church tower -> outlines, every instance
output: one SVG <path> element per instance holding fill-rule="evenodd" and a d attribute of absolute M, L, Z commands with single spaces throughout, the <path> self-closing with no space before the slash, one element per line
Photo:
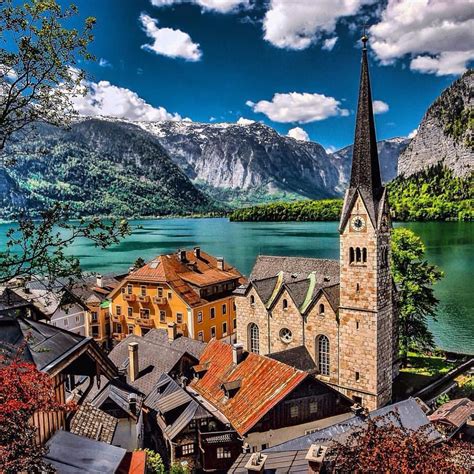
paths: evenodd
<path fill-rule="evenodd" d="M 367 38 L 364 34 L 363 42 L 360 84 L 350 184 L 346 193 L 340 223 L 340 261 L 339 360 L 338 389 L 371 411 L 390 402 L 392 394 L 392 369 L 395 351 L 393 334 L 395 321 L 393 299 L 393 285 L 389 267 L 391 226 L 386 191 L 382 184 L 379 166 L 367 55 Z"/>

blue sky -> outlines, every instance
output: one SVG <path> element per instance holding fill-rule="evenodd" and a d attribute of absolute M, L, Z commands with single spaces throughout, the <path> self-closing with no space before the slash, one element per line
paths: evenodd
<path fill-rule="evenodd" d="M 183 118 L 204 122 L 223 121 L 235 122 L 242 118 L 264 122 L 284 134 L 298 127 L 292 134 L 304 140 L 306 136 L 328 148 L 339 148 L 352 142 L 359 75 L 360 53 L 358 41 L 363 23 L 369 22 L 371 75 L 374 100 L 382 101 L 376 118 L 378 139 L 407 135 L 416 128 L 427 108 L 443 89 L 462 73 L 474 56 L 474 12 L 468 0 L 403 0 L 384 2 L 368 0 L 145 0 L 75 0 L 81 17 L 96 16 L 95 40 L 90 49 L 98 59 L 97 63 L 81 64 L 90 75 L 88 86 L 92 92 L 77 105 L 81 113 L 106 114 L 138 119 Z"/>

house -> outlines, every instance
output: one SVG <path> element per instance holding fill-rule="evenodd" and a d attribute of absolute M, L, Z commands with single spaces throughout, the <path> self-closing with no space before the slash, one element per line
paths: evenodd
<path fill-rule="evenodd" d="M 434 424 L 439 432 L 440 432 L 448 439 L 452 438 L 457 433 L 463 429 L 472 418 L 474 414 L 474 402 L 467 398 L 458 399 L 452 400 L 442 405 L 430 415 L 428 417 L 430 421 Z"/>
<path fill-rule="evenodd" d="M 193 251 L 179 250 L 176 254 L 160 255 L 142 267 L 131 272 L 110 295 L 111 303 L 110 309 L 113 326 L 113 337 L 119 341 L 130 334 L 144 335 L 154 328 L 166 329 L 171 325 L 175 327 L 177 334 L 203 341 L 208 341 L 212 338 L 223 338 L 232 339 L 236 326 L 233 290 L 245 281 L 240 273 L 221 258 L 213 257 L 197 247 Z"/>
<path fill-rule="evenodd" d="M 237 344 L 232 346 L 221 341 L 214 340 L 208 343 L 199 360 L 199 364 L 194 369 L 196 376 L 191 382 L 188 387 L 223 415 L 241 438 L 245 447 L 253 451 L 259 451 L 297 436 L 347 418 L 350 414 L 351 400 L 306 372 L 293 368 L 273 359 L 251 352 L 244 351 L 242 345 Z"/>
<path fill-rule="evenodd" d="M 441 441 L 441 436 L 431 425 L 421 406 L 412 398 L 372 411 L 368 416 L 357 414 L 344 421 L 326 427 L 269 448 L 257 453 L 242 453 L 227 472 L 237 474 L 263 472 L 283 474 L 288 473 L 307 473 L 324 471 L 331 459 L 326 457 L 328 448 L 334 445 L 334 441 L 344 442 L 348 435 L 361 428 L 366 424 L 368 418 L 380 417 L 378 423 L 390 424 L 415 431 L 422 428 L 426 430 L 426 434 L 435 441 Z"/>
<path fill-rule="evenodd" d="M 340 260 L 293 257 L 258 256 L 248 283 L 236 289 L 237 325 L 237 339 L 251 352 L 264 355 L 271 355 L 288 350 L 307 352 L 313 358 L 318 378 L 365 407 L 372 410 L 384 406 L 392 400 L 392 381 L 398 374 L 398 326 L 397 293 L 390 271 L 390 253 L 391 223 L 387 192 L 381 180 L 374 121 L 367 54 L 367 36 L 363 40 L 359 96 L 350 183 L 345 196 L 339 227 L 340 241 Z"/>
<path fill-rule="evenodd" d="M 82 392 L 77 394 L 77 401 L 80 406 L 87 395 L 91 390 L 95 382 L 103 377 L 106 381 L 117 376 L 116 367 L 101 350 L 93 340 L 43 322 L 36 321 L 20 316 L 13 316 L 0 312 L 0 347 L 5 354 L 10 357 L 15 357 L 19 349 L 23 348 L 22 358 L 34 364 L 38 370 L 48 374 L 53 381 L 56 399 L 63 404 L 68 397 L 74 396 L 71 392 L 75 387 L 75 380 L 80 377 L 84 379 Z M 42 444 L 57 430 L 66 426 L 66 415 L 62 412 L 43 412 L 34 414 L 32 422 L 38 429 L 37 436 L 37 441 Z"/>
<path fill-rule="evenodd" d="M 231 428 L 229 420 L 205 400 L 192 390 L 187 389 L 167 374 L 162 374 L 155 387 L 145 400 L 146 407 L 150 409 L 158 428 L 162 434 L 167 450 L 168 457 L 165 462 L 171 466 L 174 462 L 185 463 L 189 469 L 208 471 L 226 471 L 242 450 L 242 441 L 238 434 Z"/>

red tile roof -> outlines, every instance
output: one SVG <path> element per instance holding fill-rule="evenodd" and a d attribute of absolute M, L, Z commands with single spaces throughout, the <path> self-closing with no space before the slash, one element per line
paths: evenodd
<path fill-rule="evenodd" d="M 444 404 L 428 417 L 430 421 L 435 422 L 439 421 L 442 422 L 448 422 L 456 428 L 462 427 L 474 413 L 474 402 L 465 397 L 461 399 L 455 399 Z"/>
<path fill-rule="evenodd" d="M 200 358 L 200 365 L 208 363 L 208 369 L 204 375 L 191 383 L 191 387 L 223 413 L 231 423 L 234 429 L 241 435 L 247 433 L 267 412 L 281 401 L 299 385 L 308 375 L 304 372 L 293 368 L 275 360 L 250 352 L 245 359 L 237 365 L 233 364 L 232 353 L 232 346 L 221 341 L 212 340 L 207 346 Z M 235 395 L 227 400 L 222 388 L 222 384 L 240 380 L 240 386 Z"/>
<path fill-rule="evenodd" d="M 163 255 L 158 256 L 141 268 L 136 270 L 126 277 L 123 282 L 165 283 L 174 289 L 189 306 L 199 306 L 206 303 L 206 300 L 200 297 L 197 291 L 194 290 L 191 285 L 199 287 L 208 286 L 233 280 L 238 280 L 240 285 L 246 281 L 236 268 L 224 262 L 223 270 L 218 269 L 218 259 L 200 250 L 200 256 L 196 257 L 194 251 L 186 251 L 186 261 L 181 263 L 178 253 Z"/>

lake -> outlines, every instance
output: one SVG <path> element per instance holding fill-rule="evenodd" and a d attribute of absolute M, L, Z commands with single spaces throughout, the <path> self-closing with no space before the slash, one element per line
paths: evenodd
<path fill-rule="evenodd" d="M 147 260 L 158 254 L 172 252 L 181 247 L 192 247 L 198 245 L 213 255 L 223 256 L 243 273 L 248 275 L 258 254 L 301 256 L 338 259 L 339 255 L 338 222 L 231 223 L 226 219 L 165 219 L 161 220 L 138 220 L 130 222 L 135 229 L 132 235 L 125 239 L 118 245 L 106 250 L 97 249 L 90 242 L 80 241 L 71 249 L 71 253 L 79 258 L 85 270 L 104 273 L 125 271 L 139 256 Z M 471 293 L 474 289 L 473 281 L 474 253 L 474 223 L 455 223 L 431 222 L 427 223 L 405 223 L 396 225 L 410 228 L 421 236 L 427 247 L 427 257 L 430 262 L 440 266 L 445 273 L 445 277 L 434 289 L 440 301 L 437 321 L 430 321 L 430 327 L 435 336 L 436 342 L 442 349 L 474 354 L 474 299 Z M 4 249 L 5 235 L 8 224 L 0 224 L 0 249 Z"/>

